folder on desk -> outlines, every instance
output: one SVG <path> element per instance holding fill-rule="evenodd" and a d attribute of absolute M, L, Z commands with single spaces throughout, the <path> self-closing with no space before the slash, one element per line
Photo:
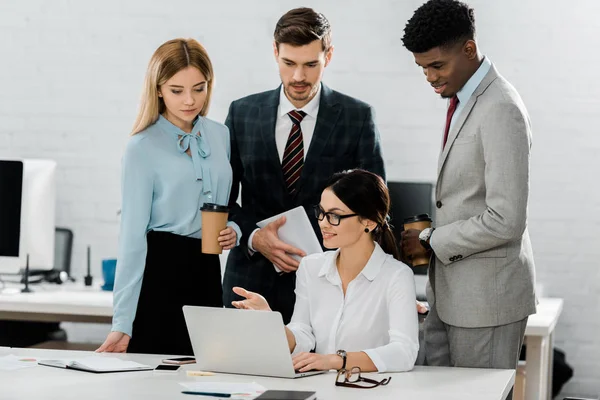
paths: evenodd
<path fill-rule="evenodd" d="M 263 228 L 268 224 L 286 215 L 286 223 L 278 229 L 279 238 L 286 243 L 302 250 L 308 255 L 323 252 L 322 248 L 311 224 L 307 214 L 303 206 L 299 206 L 295 208 L 264 220 L 257 223 L 258 227 Z M 291 257 L 298 261 L 302 258 L 293 254 Z M 274 265 L 275 269 L 279 272 L 281 271 Z"/>
<path fill-rule="evenodd" d="M 40 365 L 61 368 L 78 370 L 87 372 L 98 373 L 123 372 L 152 370 L 153 367 L 135 362 L 123 360 L 113 357 L 95 356 L 90 357 L 80 358 L 67 360 L 63 359 L 47 360 L 41 360 L 37 363 Z"/>
<path fill-rule="evenodd" d="M 267 390 L 262 394 L 254 400 L 317 400 L 316 392 L 312 391 L 303 391 L 281 390 Z"/>

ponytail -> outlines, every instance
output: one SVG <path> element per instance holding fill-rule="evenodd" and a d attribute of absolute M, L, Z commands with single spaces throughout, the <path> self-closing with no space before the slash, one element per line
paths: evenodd
<path fill-rule="evenodd" d="M 402 261 L 400 257 L 400 253 L 398 249 L 396 240 L 395 236 L 391 230 L 389 225 L 386 220 L 383 225 L 377 228 L 375 232 L 374 239 L 380 246 L 385 253 L 390 254 L 398 261 Z"/>

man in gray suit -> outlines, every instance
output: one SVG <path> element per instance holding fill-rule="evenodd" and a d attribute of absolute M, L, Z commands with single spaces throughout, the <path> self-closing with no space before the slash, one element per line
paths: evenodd
<path fill-rule="evenodd" d="M 436 93 L 449 102 L 439 161 L 436 191 L 436 227 L 422 231 L 408 230 L 402 234 L 402 250 L 407 258 L 423 247 L 432 253 L 426 294 L 431 309 L 425 321 L 425 342 L 426 362 L 430 365 L 515 369 L 517 364 L 528 316 L 536 311 L 534 263 L 527 225 L 531 131 L 528 113 L 517 91 L 501 76 L 488 58 L 481 55 L 475 40 L 474 12 L 468 5 L 454 0 L 430 0 L 415 11 L 405 28 L 403 41 Z"/>

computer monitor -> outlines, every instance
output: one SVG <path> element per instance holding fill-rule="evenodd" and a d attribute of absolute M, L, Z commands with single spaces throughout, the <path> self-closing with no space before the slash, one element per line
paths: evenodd
<path fill-rule="evenodd" d="M 390 216 L 391 218 L 390 224 L 393 226 L 392 231 L 399 242 L 404 218 L 427 213 L 435 222 L 434 207 L 434 200 L 433 193 L 434 185 L 429 182 L 388 182 L 388 189 L 390 194 L 391 204 Z M 427 274 L 426 268 L 418 267 L 420 268 L 413 268 L 414 274 Z"/>
<path fill-rule="evenodd" d="M 11 273 L 18 272 L 20 268 L 19 252 L 20 248 L 21 215 L 23 176 L 24 165 L 22 161 L 0 160 L 0 273 Z"/>
<path fill-rule="evenodd" d="M 56 197 L 55 178 L 56 162 L 49 160 L 6 160 L 0 160 L 0 273 L 16 274 L 25 267 L 28 254 L 30 269 L 49 270 L 53 268 L 54 260 Z"/>

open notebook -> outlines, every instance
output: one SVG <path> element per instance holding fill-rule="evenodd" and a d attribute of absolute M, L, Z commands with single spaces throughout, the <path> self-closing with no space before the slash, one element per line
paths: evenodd
<path fill-rule="evenodd" d="M 93 356 L 91 357 L 69 359 L 41 360 L 37 364 L 46 366 L 69 369 L 73 369 L 83 371 L 97 373 L 139 371 L 152 370 L 153 367 L 135 362 L 123 360 L 117 358 L 100 356 Z"/>

